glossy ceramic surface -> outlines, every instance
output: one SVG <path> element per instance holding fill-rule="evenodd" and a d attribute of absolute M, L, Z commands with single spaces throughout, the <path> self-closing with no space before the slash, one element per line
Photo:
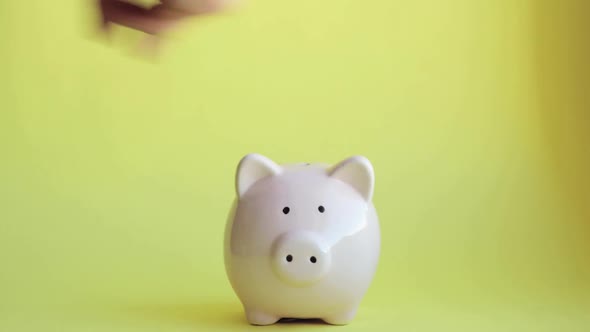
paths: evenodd
<path fill-rule="evenodd" d="M 354 318 L 359 305 L 371 282 L 376 271 L 380 250 L 380 231 L 378 218 L 372 199 L 374 188 L 374 170 L 369 160 L 360 156 L 351 157 L 333 165 L 304 163 L 281 165 L 259 154 L 249 154 L 240 161 L 236 174 L 236 198 L 228 217 L 225 236 L 225 264 L 227 274 L 233 288 L 243 305 L 248 321 L 256 326 L 272 324 L 283 318 L 319 318 L 330 324 L 347 324 Z"/>

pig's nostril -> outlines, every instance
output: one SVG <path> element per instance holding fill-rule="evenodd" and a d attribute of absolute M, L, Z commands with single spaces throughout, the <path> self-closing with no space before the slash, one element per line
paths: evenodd
<path fill-rule="evenodd" d="M 293 256 L 291 255 L 287 255 L 286 258 L 287 262 L 291 262 L 293 260 Z"/>
<path fill-rule="evenodd" d="M 310 259 L 311 263 L 316 263 L 317 261 L 316 257 L 315 256 L 311 256 Z"/>

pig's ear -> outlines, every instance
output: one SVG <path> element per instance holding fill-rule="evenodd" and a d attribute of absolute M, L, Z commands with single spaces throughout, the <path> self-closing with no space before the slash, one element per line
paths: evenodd
<path fill-rule="evenodd" d="M 236 174 L 235 182 L 236 190 L 238 197 L 242 197 L 251 186 L 257 181 L 267 177 L 277 175 L 281 173 L 282 169 L 277 163 L 262 155 L 253 153 L 254 154 L 249 154 L 243 157 L 239 163 Z"/>
<path fill-rule="evenodd" d="M 338 179 L 350 185 L 368 202 L 372 200 L 374 189 L 374 170 L 370 161 L 366 158 L 362 156 L 353 156 L 338 163 L 327 170 L 330 177 Z"/>

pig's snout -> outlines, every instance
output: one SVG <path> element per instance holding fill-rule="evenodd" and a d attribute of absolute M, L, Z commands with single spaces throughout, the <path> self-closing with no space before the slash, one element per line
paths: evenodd
<path fill-rule="evenodd" d="M 273 243 L 273 251 L 271 256 L 274 271 L 281 280 L 295 286 L 303 286 L 311 284 L 318 281 L 326 274 L 329 269 L 331 261 L 331 255 L 329 246 L 315 233 L 303 231 L 287 232 L 280 237 Z"/>

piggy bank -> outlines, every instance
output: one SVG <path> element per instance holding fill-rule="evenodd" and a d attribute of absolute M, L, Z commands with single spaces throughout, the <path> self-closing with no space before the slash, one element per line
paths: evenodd
<path fill-rule="evenodd" d="M 282 319 L 320 319 L 329 324 L 338 325 L 348 324 L 355 317 L 360 303 L 371 283 L 377 268 L 380 251 L 380 230 L 377 213 L 372 202 L 374 187 L 374 171 L 371 162 L 362 156 L 354 156 L 333 165 L 301 163 L 279 164 L 264 156 L 257 154 L 247 154 L 238 164 L 235 179 L 236 197 L 229 214 L 225 230 L 224 249 L 225 268 L 230 283 L 244 309 L 247 321 L 253 325 L 271 325 Z"/>

